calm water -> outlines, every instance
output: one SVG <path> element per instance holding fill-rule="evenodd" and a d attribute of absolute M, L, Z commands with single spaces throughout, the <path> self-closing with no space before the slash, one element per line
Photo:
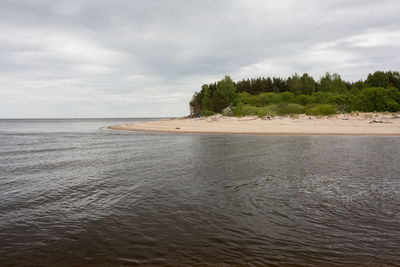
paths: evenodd
<path fill-rule="evenodd" d="M 247 266 L 270 265 L 279 266 L 296 265 L 313 266 L 330 265 L 334 266 L 367 265 L 391 266 L 400 264 L 400 137 L 272 136 L 240 135 L 202 135 L 122 132 L 99 129 L 104 126 L 141 120 L 111 120 L 0 120 L 0 265 L 154 265 Z"/>

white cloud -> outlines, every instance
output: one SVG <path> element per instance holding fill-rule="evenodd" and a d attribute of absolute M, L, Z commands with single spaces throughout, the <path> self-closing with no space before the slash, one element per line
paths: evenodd
<path fill-rule="evenodd" d="M 358 47 L 376 47 L 393 46 L 397 47 L 400 43 L 400 31 L 384 31 L 374 30 L 370 30 L 366 32 L 366 33 L 354 36 L 347 39 L 347 43 L 348 42 L 352 45 Z"/>
<path fill-rule="evenodd" d="M 329 0 L 325 1 L 309 0 L 304 1 L 284 0 L 265 1 L 261 0 L 181 1 L 104 1 L 92 0 L 56 2 L 44 0 L 35 2 L 23 0 L 19 1 L 3 1 L 0 13 L 0 117 L 83 117 L 172 116 L 182 116 L 188 114 L 188 103 L 194 91 L 199 90 L 202 84 L 215 81 L 229 74 L 235 79 L 270 75 L 287 77 L 295 72 L 301 73 L 306 72 L 318 77 L 327 71 L 340 73 L 346 79 L 357 80 L 378 69 L 398 69 L 400 42 L 400 24 L 397 13 L 400 8 L 400 2 L 396 0 L 385 0 L 378 2 L 370 0 Z"/>

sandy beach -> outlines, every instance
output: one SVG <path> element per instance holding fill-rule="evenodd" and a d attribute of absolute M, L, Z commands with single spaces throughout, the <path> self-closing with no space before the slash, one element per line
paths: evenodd
<path fill-rule="evenodd" d="M 219 115 L 201 118 L 190 118 L 174 119 L 110 126 L 109 129 L 117 130 L 136 131 L 159 132 L 184 133 L 236 134 L 255 134 L 278 135 L 354 135 L 387 136 L 400 136 L 400 115 L 385 113 L 355 113 L 351 114 L 342 114 L 334 116 L 324 117 L 316 117 L 304 115 L 300 115 L 289 117 L 274 117 L 271 119 L 252 117 L 226 117 Z"/>

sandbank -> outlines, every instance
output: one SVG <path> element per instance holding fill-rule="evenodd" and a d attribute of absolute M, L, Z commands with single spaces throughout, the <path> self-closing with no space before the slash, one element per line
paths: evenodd
<path fill-rule="evenodd" d="M 187 118 L 173 119 L 111 126 L 107 129 L 131 131 L 161 132 L 178 133 L 231 134 L 254 134 L 277 135 L 352 135 L 375 136 L 400 136 L 400 116 L 395 114 L 385 113 L 353 113 L 324 117 L 318 117 L 303 115 L 298 115 L 290 117 L 274 117 L 271 119 L 252 117 L 228 117 L 217 115 L 201 118 Z"/>

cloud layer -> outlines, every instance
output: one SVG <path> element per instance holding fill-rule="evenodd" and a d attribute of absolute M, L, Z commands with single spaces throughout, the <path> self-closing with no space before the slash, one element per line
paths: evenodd
<path fill-rule="evenodd" d="M 188 114 L 188 103 L 193 93 L 204 83 L 217 80 L 227 74 L 235 80 L 244 78 L 270 75 L 287 76 L 295 72 L 307 72 L 317 78 L 327 71 L 340 73 L 346 80 L 357 80 L 376 70 L 400 70 L 400 20 L 397 13 L 400 8 L 400 2 L 396 0 L 372 1 L 368 0 L 302 1 L 287 0 L 273 1 L 254 0 L 242 1 L 225 0 L 218 1 L 170 0 L 138 1 L 73 0 L 68 1 L 36 0 L 0 0 L 0 118 L 23 117 L 101 117 L 182 116 Z"/>

